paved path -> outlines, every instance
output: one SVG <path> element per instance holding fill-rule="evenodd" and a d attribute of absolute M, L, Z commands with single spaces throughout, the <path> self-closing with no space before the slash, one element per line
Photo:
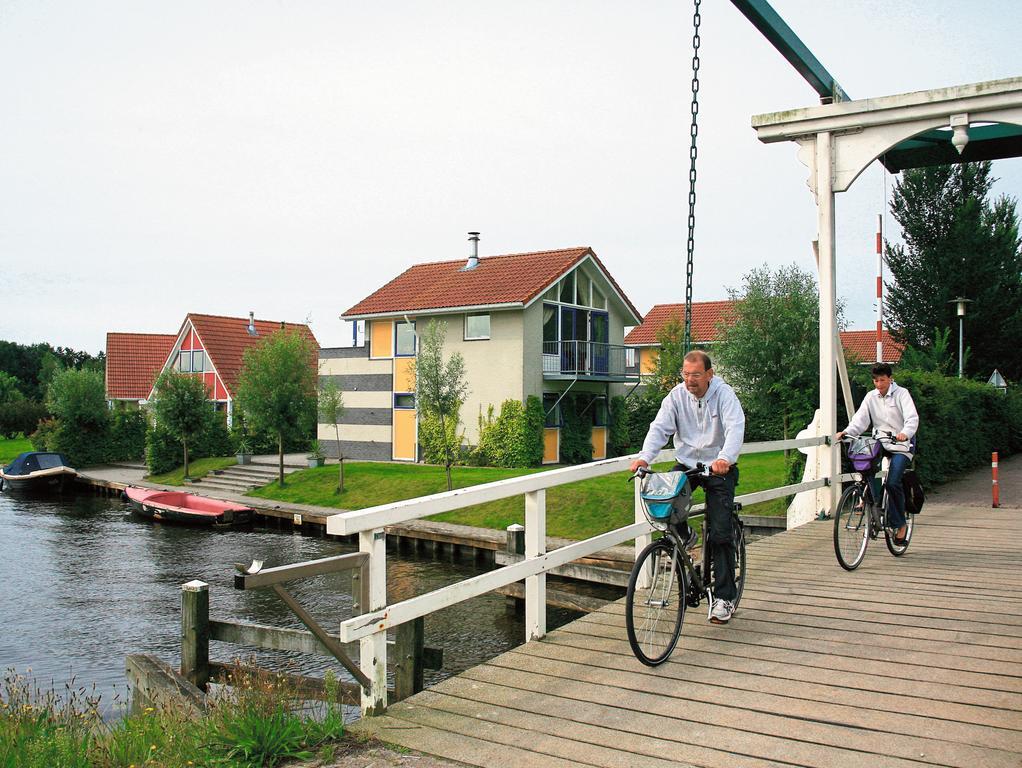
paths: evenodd
<path fill-rule="evenodd" d="M 891 557 L 882 540 L 871 544 L 863 566 L 848 574 L 836 564 L 831 542 L 832 524 L 824 520 L 756 542 L 749 547 L 749 580 L 739 612 L 727 628 L 709 625 L 700 611 L 689 612 L 680 645 L 669 662 L 655 670 L 644 667 L 632 657 L 625 635 L 622 600 L 390 707 L 385 717 L 364 719 L 354 728 L 405 747 L 476 766 L 536 768 L 578 766 L 634 767 L 680 765 L 763 768 L 769 766 L 1018 768 L 1022 763 L 1022 517 L 1017 510 L 930 503 L 919 517 L 910 551 L 902 558 Z"/>
<path fill-rule="evenodd" d="M 961 506 L 990 508 L 992 499 L 992 475 L 990 466 L 986 466 L 953 481 L 937 487 L 927 497 L 936 503 L 949 504 Z M 1000 507 L 1005 508 L 1022 509 L 1022 453 L 999 462 Z"/>

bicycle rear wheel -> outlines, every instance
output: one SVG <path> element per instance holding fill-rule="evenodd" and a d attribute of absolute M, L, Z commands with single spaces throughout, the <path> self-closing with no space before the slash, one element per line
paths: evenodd
<path fill-rule="evenodd" d="M 857 483 L 844 490 L 834 517 L 834 531 L 833 535 L 835 554 L 840 565 L 845 569 L 851 571 L 858 567 L 863 560 L 869 539 L 871 517 L 869 511 L 871 501 L 865 492 L 864 486 Z"/>
<path fill-rule="evenodd" d="M 905 512 L 906 526 L 905 544 L 899 547 L 895 544 L 893 535 L 885 528 L 885 538 L 887 546 L 892 555 L 899 557 L 907 551 L 912 536 L 914 525 L 914 515 L 910 513 Z"/>
<path fill-rule="evenodd" d="M 680 635 L 684 614 L 687 588 L 685 574 L 672 541 L 665 537 L 653 542 L 640 553 L 631 573 L 626 595 L 626 626 L 629 643 L 636 658 L 646 666 L 656 666 L 666 661 L 675 648 Z M 645 570 L 649 583 L 648 589 L 640 587 L 640 576 Z"/>

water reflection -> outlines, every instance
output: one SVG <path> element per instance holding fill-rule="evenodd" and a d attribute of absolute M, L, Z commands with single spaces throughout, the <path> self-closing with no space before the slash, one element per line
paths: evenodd
<path fill-rule="evenodd" d="M 61 687 L 75 675 L 80 683 L 93 684 L 108 702 L 115 691 L 124 692 L 124 656 L 130 653 L 152 653 L 175 665 L 179 663 L 180 585 L 195 578 L 209 583 L 212 617 L 301 629 L 301 623 L 270 590 L 238 591 L 233 588 L 233 563 L 263 559 L 267 567 L 351 552 L 356 548 L 325 539 L 269 530 L 216 531 L 159 524 L 135 519 L 121 500 L 90 496 L 25 499 L 0 492 L 0 614 L 5 618 L 0 633 L 0 668 L 31 669 L 36 680 Z M 426 644 L 444 649 L 444 670 L 425 672 L 427 685 L 463 670 L 521 643 L 525 632 L 522 617 L 507 608 L 504 597 L 491 593 L 445 609 L 426 618 Z M 476 575 L 474 564 L 443 562 L 388 554 L 388 594 L 393 602 Z M 331 632 L 352 609 L 350 572 L 288 583 L 288 590 Z M 340 670 L 329 658 L 275 651 L 257 651 L 214 642 L 210 656 L 223 662 L 242 655 L 264 665 L 319 676 L 329 667 Z M 558 626 L 576 615 L 552 609 L 547 616 L 550 626 Z"/>

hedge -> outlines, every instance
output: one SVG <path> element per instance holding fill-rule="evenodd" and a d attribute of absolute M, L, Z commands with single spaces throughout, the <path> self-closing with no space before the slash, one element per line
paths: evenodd
<path fill-rule="evenodd" d="M 182 443 L 156 424 L 147 430 L 145 442 L 145 457 L 149 474 L 163 474 L 183 465 L 183 448 Z M 205 457 L 230 455 L 235 451 L 230 434 L 227 428 L 225 414 L 209 410 L 205 431 L 189 442 L 189 460 Z"/>

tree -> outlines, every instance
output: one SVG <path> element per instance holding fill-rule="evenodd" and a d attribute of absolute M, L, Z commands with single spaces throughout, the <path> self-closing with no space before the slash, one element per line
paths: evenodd
<path fill-rule="evenodd" d="M 444 362 L 443 351 L 446 324 L 433 319 L 429 322 L 424 332 L 418 335 L 419 347 L 414 367 L 415 387 L 418 407 L 422 416 L 438 418 L 440 426 L 438 439 L 442 441 L 444 461 L 448 490 L 452 490 L 451 466 L 455 459 L 458 446 L 455 442 L 457 435 L 458 412 L 468 392 L 463 358 L 458 352 Z"/>
<path fill-rule="evenodd" d="M 208 399 L 208 390 L 202 377 L 168 371 L 160 376 L 155 385 L 153 398 L 151 405 L 157 424 L 171 435 L 181 441 L 183 448 L 184 477 L 189 478 L 189 441 L 194 441 L 205 429 L 208 419 L 207 411 L 211 409 Z"/>
<path fill-rule="evenodd" d="M 339 436 L 339 421 L 343 417 L 345 410 L 342 394 L 334 381 L 330 380 L 319 393 L 319 402 L 320 422 L 332 424 L 335 430 L 335 439 L 337 446 L 339 469 L 339 481 L 336 493 L 342 493 L 344 480 L 343 469 L 343 463 L 344 459 Z"/>
<path fill-rule="evenodd" d="M 1016 340 L 1022 335 L 1022 255 L 1015 199 L 1002 196 L 992 202 L 988 200 L 993 182 L 990 162 L 906 170 L 894 190 L 891 210 L 902 229 L 904 245 L 886 245 L 885 254 L 893 279 L 887 286 L 887 312 L 894 335 L 901 341 L 920 350 L 932 347 L 942 329 L 952 329 L 957 343 L 958 322 L 952 299 L 962 296 L 972 300 L 964 321 L 964 335 L 971 352 L 968 370 L 985 378 L 996 366 L 1010 379 L 1022 378 L 1022 352 Z"/>
<path fill-rule="evenodd" d="M 66 453 L 74 465 L 92 464 L 103 461 L 109 419 L 103 374 L 93 371 L 70 369 L 58 371 L 53 377 L 47 389 L 46 405 L 57 420 L 53 437 L 53 449 Z"/>
<path fill-rule="evenodd" d="M 677 315 L 671 314 L 657 334 L 659 350 L 646 395 L 658 404 L 679 382 L 685 352 L 684 347 L 684 321 Z"/>
<path fill-rule="evenodd" d="M 19 387 L 20 381 L 14 376 L 0 370 L 0 405 L 23 401 L 25 398 Z"/>
<path fill-rule="evenodd" d="M 811 274 L 792 265 L 773 272 L 766 266 L 753 270 L 744 276 L 741 290 L 729 289 L 729 297 L 735 301 L 733 318 L 721 328 L 714 364 L 726 369 L 727 380 L 738 392 L 749 422 L 763 424 L 767 433 L 787 439 L 810 422 L 819 399 L 819 302 L 816 282 Z"/>
<path fill-rule="evenodd" d="M 946 376 L 954 376 L 957 369 L 957 362 L 954 351 L 950 347 L 949 341 L 951 328 L 940 329 L 936 327 L 933 332 L 933 343 L 927 347 L 918 347 L 908 346 L 904 348 L 899 363 L 899 370 L 911 370 L 923 372 L 934 372 Z M 965 348 L 963 355 L 967 367 L 969 349 Z"/>
<path fill-rule="evenodd" d="M 238 387 L 238 399 L 249 423 L 254 429 L 271 433 L 276 437 L 279 461 L 279 486 L 284 487 L 284 439 L 312 434 L 316 420 L 317 390 L 316 350 L 311 340 L 298 332 L 280 330 L 245 352 Z"/>

